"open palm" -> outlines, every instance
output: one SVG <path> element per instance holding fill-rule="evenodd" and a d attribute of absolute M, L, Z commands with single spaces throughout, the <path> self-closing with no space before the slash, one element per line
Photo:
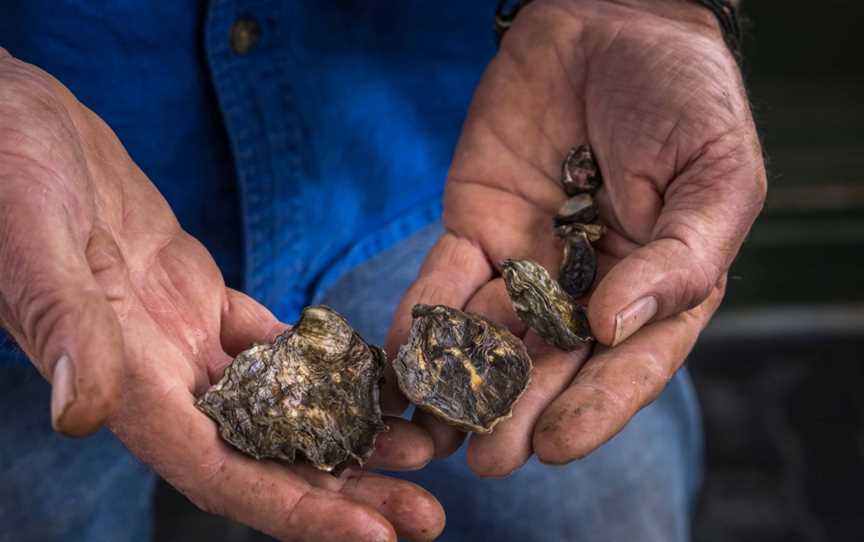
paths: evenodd
<path fill-rule="evenodd" d="M 410 306 L 417 302 L 442 303 L 479 313 L 504 323 L 524 337 L 535 362 L 533 381 L 511 417 L 490 435 L 472 437 L 468 450 L 468 463 L 478 475 L 507 475 L 535 453 L 545 462 L 564 463 L 583 456 L 616 434 L 638 410 L 656 397 L 681 364 L 721 299 L 727 269 L 764 201 L 765 177 L 758 141 L 737 67 L 709 13 L 693 3 L 587 2 L 539 0 L 521 12 L 478 87 L 450 171 L 445 194 L 444 235 L 431 252 L 417 280 L 402 301 L 391 335 L 391 345 L 401 342 L 410 324 Z M 532 259 L 556 273 L 563 249 L 552 233 L 552 218 L 566 197 L 559 183 L 561 162 L 570 147 L 590 142 L 605 178 L 598 196 L 601 220 L 609 230 L 597 245 L 599 281 L 587 300 L 590 323 L 600 345 L 565 354 L 545 344 L 516 318 L 496 265 L 505 258 Z M 416 418 L 432 432 L 438 455 L 450 454 L 465 436 L 420 412 Z M 399 407 L 394 393 L 390 404 Z"/>
<path fill-rule="evenodd" d="M 219 270 L 204 246 L 182 230 L 167 203 L 127 154 L 109 127 L 74 98 L 65 87 L 37 68 L 13 59 L 0 49 L 0 254 L 0 319 L 54 388 L 54 427 L 67 434 L 84 435 L 106 422 L 130 450 L 202 508 L 232 517 L 285 540 L 395 540 L 397 531 L 402 537 L 423 540 L 435 537 L 443 527 L 443 511 L 432 496 L 414 484 L 352 469 L 338 478 L 303 465 L 290 466 L 247 458 L 219 440 L 215 424 L 193 406 L 195 397 L 218 379 L 233 355 L 254 341 L 268 340 L 285 328 L 262 305 L 225 286 Z M 402 420 L 388 420 L 391 431 L 380 436 L 370 465 L 397 469 L 421 467 L 432 454 L 432 443 L 423 430 Z"/>

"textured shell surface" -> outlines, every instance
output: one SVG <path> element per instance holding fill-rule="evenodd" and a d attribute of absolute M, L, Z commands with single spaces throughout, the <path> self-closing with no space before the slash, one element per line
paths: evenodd
<path fill-rule="evenodd" d="M 561 206 L 554 219 L 554 226 L 559 226 L 576 223 L 588 224 L 594 222 L 598 216 L 598 210 L 593 197 L 588 193 L 583 193 L 572 197 L 566 200 Z"/>
<path fill-rule="evenodd" d="M 567 195 L 572 196 L 582 193 L 595 191 L 602 185 L 602 177 L 589 144 L 583 144 L 571 149 L 562 164 L 561 181 L 562 187 Z"/>
<path fill-rule="evenodd" d="M 596 275 L 596 256 L 594 250 L 585 233 L 580 231 L 569 236 L 565 239 L 564 256 L 559 271 L 558 282 L 569 295 L 575 298 L 580 298 L 590 290 Z"/>
<path fill-rule="evenodd" d="M 544 267 L 537 263 L 529 260 L 504 260 L 501 264 L 503 278 L 512 303 L 517 315 L 546 341 L 564 350 L 575 350 L 586 342 L 593 340 L 585 309 L 579 304 L 555 281 Z"/>
<path fill-rule="evenodd" d="M 196 406 L 218 423 L 221 437 L 237 449 L 256 458 L 273 458 L 292 463 L 300 456 L 319 469 L 337 474 L 353 461 L 363 464 L 371 455 L 377 435 L 387 429 L 382 419 L 379 401 L 379 387 L 387 359 L 383 350 L 365 342 L 337 312 L 325 306 L 312 306 L 304 310 L 297 324 L 277 337 L 272 344 L 257 344 L 239 354 L 228 367 L 221 379 L 196 401 Z"/>
<path fill-rule="evenodd" d="M 575 223 L 573 224 L 569 224 L 557 226 L 555 229 L 555 235 L 560 238 L 565 240 L 569 237 L 578 235 L 584 233 L 589 242 L 594 242 L 600 239 L 606 232 L 606 228 L 601 224 L 585 224 Z"/>
<path fill-rule="evenodd" d="M 479 316 L 441 305 L 432 306 L 419 304 L 412 309 L 413 320 L 408 343 L 402 346 L 393 364 L 399 387 L 410 401 L 448 423 L 466 431 L 489 434 L 500 421 L 509 417 L 515 404 L 524 392 L 530 380 L 532 364 L 524 344 L 506 328 Z"/>

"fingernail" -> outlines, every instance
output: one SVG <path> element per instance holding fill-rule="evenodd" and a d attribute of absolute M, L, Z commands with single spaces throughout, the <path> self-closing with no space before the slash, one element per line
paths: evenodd
<path fill-rule="evenodd" d="M 638 330 L 656 315 L 658 308 L 658 304 L 655 296 L 646 296 L 636 301 L 616 315 L 615 330 L 612 346 L 616 346 L 625 340 Z"/>
<path fill-rule="evenodd" d="M 59 359 L 55 365 L 52 378 L 52 392 L 51 405 L 52 425 L 55 430 L 58 430 L 59 424 L 66 411 L 76 398 L 77 392 L 75 386 L 75 375 L 74 368 L 68 355 L 64 354 Z"/>

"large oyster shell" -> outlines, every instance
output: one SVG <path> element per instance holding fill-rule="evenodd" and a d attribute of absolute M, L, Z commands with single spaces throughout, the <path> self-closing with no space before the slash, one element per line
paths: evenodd
<path fill-rule="evenodd" d="M 479 316 L 441 305 L 432 306 L 419 304 L 412 309 L 413 322 L 408 343 L 402 346 L 393 364 L 399 387 L 410 401 L 448 423 L 467 431 L 489 434 L 500 420 L 510 417 L 514 405 L 529 384 L 532 364 L 524 344 L 506 328 Z"/>
<path fill-rule="evenodd" d="M 386 360 L 383 350 L 364 341 L 340 314 L 325 306 L 306 307 L 297 325 L 279 335 L 272 344 L 258 344 L 239 354 L 226 370 L 222 379 L 197 400 L 196 406 L 218 423 L 221 437 L 239 450 L 256 458 L 274 458 L 294 463 L 298 453 L 319 469 L 337 474 L 352 461 L 362 464 L 371 456 L 377 434 L 387 429 L 382 420 L 379 402 L 379 386 Z"/>

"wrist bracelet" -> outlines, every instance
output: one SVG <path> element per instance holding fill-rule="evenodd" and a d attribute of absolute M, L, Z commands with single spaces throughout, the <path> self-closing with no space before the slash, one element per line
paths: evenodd
<path fill-rule="evenodd" d="M 740 64 L 741 58 L 741 41 L 742 35 L 736 7 L 731 0 L 694 0 L 699 4 L 712 12 L 718 20 L 724 40 L 736 59 Z M 533 0 L 499 0 L 496 10 L 494 27 L 496 46 L 500 46 L 500 42 L 505 32 L 509 29 L 520 10 Z"/>

